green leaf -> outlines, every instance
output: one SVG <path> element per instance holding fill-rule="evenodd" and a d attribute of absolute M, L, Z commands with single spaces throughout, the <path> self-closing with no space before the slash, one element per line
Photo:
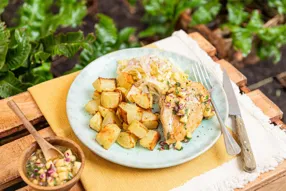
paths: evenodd
<path fill-rule="evenodd" d="M 49 9 L 53 2 L 53 0 L 44 0 L 46 1 L 38 0 L 26 0 L 22 6 L 19 10 L 20 21 L 18 27 L 21 28 L 25 28 L 27 33 L 31 36 L 32 39 L 36 39 L 41 36 L 42 36 L 47 33 L 50 32 L 48 28 L 48 23 L 47 23 L 49 19 L 52 19 L 52 15 L 49 10 Z"/>
<path fill-rule="evenodd" d="M 59 4 L 59 9 L 60 7 L 59 14 L 55 16 L 53 20 L 56 21 L 58 21 L 58 26 L 60 25 L 65 27 L 68 26 L 76 27 L 81 24 L 81 23 L 87 12 L 85 4 L 86 2 L 82 0 L 78 1 L 79 0 L 61 0 Z"/>
<path fill-rule="evenodd" d="M 118 39 L 119 42 L 124 42 L 129 41 L 130 36 L 134 34 L 136 30 L 135 28 L 131 27 L 128 27 L 124 28 L 119 32 Z"/>
<path fill-rule="evenodd" d="M 15 39 L 14 40 L 17 44 L 17 46 L 13 48 L 9 48 L 8 51 L 6 58 L 6 64 L 10 70 L 13 70 L 19 68 L 19 67 L 24 65 L 25 61 L 26 62 L 31 50 L 31 45 L 26 35 L 25 30 L 24 32 L 16 29 L 11 37 Z"/>
<path fill-rule="evenodd" d="M 246 20 L 249 14 L 248 13 L 244 11 L 244 5 L 242 3 L 238 2 L 231 2 L 227 3 L 228 19 L 228 21 L 232 24 L 236 25 L 240 25 L 242 22 Z"/>
<path fill-rule="evenodd" d="M 258 33 L 258 37 L 263 41 L 269 42 L 271 43 L 275 43 L 277 45 L 285 44 L 286 42 L 286 25 L 279 25 L 281 26 L 277 26 L 268 28 L 262 28 Z"/>
<path fill-rule="evenodd" d="M 4 11 L 4 9 L 8 4 L 8 0 L 1 0 L 0 3 L 0 13 L 1 15 Z"/>
<path fill-rule="evenodd" d="M 6 60 L 6 56 L 8 51 L 9 43 L 9 41 L 10 33 L 8 29 L 7 30 L 4 23 L 0 23 L 0 71 L 3 68 Z"/>
<path fill-rule="evenodd" d="M 232 33 L 233 44 L 235 48 L 235 49 L 239 50 L 244 54 L 242 55 L 246 56 L 251 52 L 252 44 L 252 37 L 253 39 L 252 33 L 248 30 L 244 28 L 236 27 L 238 28 L 233 28 Z"/>
<path fill-rule="evenodd" d="M 280 61 L 281 59 L 281 53 L 280 49 L 276 46 L 274 45 L 264 44 L 260 46 L 259 45 L 258 52 L 258 56 L 262 59 L 273 58 L 274 63 L 276 63 Z"/>
<path fill-rule="evenodd" d="M 95 31 L 97 39 L 102 43 L 108 45 L 112 45 L 116 43 L 118 37 L 117 34 L 117 29 L 112 19 L 109 17 L 102 14 L 97 14 L 97 15 L 99 19 L 99 24 L 98 22 L 95 26 Z"/>
<path fill-rule="evenodd" d="M 286 0 L 269 0 L 267 1 L 269 6 L 277 9 L 280 14 L 286 14 Z"/>
<path fill-rule="evenodd" d="M 47 60 L 51 55 L 50 53 L 47 53 L 43 51 L 39 51 L 34 54 L 35 60 L 38 64 L 39 63 Z"/>
<path fill-rule="evenodd" d="M 86 14 L 86 8 L 84 0 L 64 0 L 56 1 L 57 5 L 53 4 L 53 0 L 44 0 L 46 1 L 38 0 L 26 0 L 22 6 L 19 11 L 20 18 L 20 22 L 18 27 L 25 28 L 27 32 L 31 37 L 34 40 L 47 35 L 52 32 L 56 31 L 57 27 L 63 26 L 65 27 L 70 26 L 75 27 L 79 25 Z M 50 10 L 52 6 L 59 9 L 58 13 L 53 14 Z"/>
<path fill-rule="evenodd" d="M 153 25 L 155 26 L 151 26 L 144 30 L 139 33 L 138 36 L 140 38 L 144 38 L 156 35 L 157 34 L 164 36 L 165 36 L 168 29 L 164 26 L 160 25 L 162 26 L 158 25 Z"/>
<path fill-rule="evenodd" d="M 80 30 L 79 32 L 71 32 L 64 34 L 60 34 L 56 36 L 52 34 L 40 39 L 40 41 L 43 45 L 44 49 L 44 52 L 51 54 L 52 56 L 59 55 L 63 55 L 67 57 L 72 57 L 76 53 L 80 50 L 79 49 L 83 47 L 85 43 L 83 34 Z"/>
<path fill-rule="evenodd" d="M 199 7 L 192 15 L 192 20 L 190 24 L 192 26 L 194 26 L 200 24 L 206 24 L 212 21 L 217 14 L 219 13 L 221 6 L 221 5 L 218 0 L 212 0 L 214 1 L 209 1 L 209 2 Z"/>
<path fill-rule="evenodd" d="M 5 73 L 5 75 L 2 75 L 0 79 L 0 97 L 5 98 L 6 98 L 13 95 L 20 93 L 27 90 L 26 89 L 32 84 L 25 84 L 20 82 L 19 79 L 16 78 L 13 73 L 9 71 L 10 72 Z"/>
<path fill-rule="evenodd" d="M 249 23 L 247 24 L 247 28 L 248 28 L 254 32 L 256 32 L 258 30 L 263 27 L 263 22 L 258 11 L 259 10 L 254 10 L 251 15 L 251 17 Z"/>

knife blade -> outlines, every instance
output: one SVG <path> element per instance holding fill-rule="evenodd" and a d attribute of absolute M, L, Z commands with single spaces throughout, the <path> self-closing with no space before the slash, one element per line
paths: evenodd
<path fill-rule="evenodd" d="M 229 115 L 235 119 L 236 129 L 238 136 L 239 142 L 242 148 L 241 152 L 243 168 L 245 171 L 250 172 L 254 171 L 256 168 L 256 164 L 249 140 L 245 127 L 243 120 L 241 116 L 241 112 L 239 106 L 234 90 L 232 86 L 231 81 L 226 71 L 223 68 L 223 87 L 226 93 L 228 101 L 229 107 Z"/>

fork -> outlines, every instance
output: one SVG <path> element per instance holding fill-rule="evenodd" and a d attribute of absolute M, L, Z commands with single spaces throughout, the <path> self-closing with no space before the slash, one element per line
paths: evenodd
<path fill-rule="evenodd" d="M 226 145 L 226 150 L 229 155 L 233 155 L 233 156 L 238 154 L 241 152 L 241 148 L 240 147 L 233 137 L 231 136 L 229 131 L 228 130 L 219 114 L 218 109 L 215 103 L 214 102 L 212 95 L 213 90 L 213 86 L 210 79 L 209 75 L 204 65 L 202 64 L 194 64 L 192 68 L 194 74 L 195 80 L 196 81 L 201 83 L 205 85 L 205 86 L 208 90 L 210 94 L 210 98 L 211 104 L 212 104 L 219 122 L 220 124 L 224 139 L 225 147 Z"/>

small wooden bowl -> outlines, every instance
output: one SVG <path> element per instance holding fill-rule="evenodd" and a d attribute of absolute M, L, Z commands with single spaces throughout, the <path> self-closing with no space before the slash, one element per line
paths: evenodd
<path fill-rule="evenodd" d="M 42 186 L 37 185 L 31 182 L 27 177 L 26 168 L 26 164 L 28 160 L 28 159 L 39 147 L 37 143 L 36 142 L 32 143 L 32 145 L 23 152 L 20 158 L 19 163 L 18 170 L 21 177 L 27 184 L 35 190 L 40 191 L 61 191 L 70 190 L 79 180 L 84 167 L 85 161 L 84 153 L 83 152 L 79 146 L 74 142 L 68 139 L 59 137 L 50 137 L 45 139 L 53 145 L 57 145 L 65 147 L 71 149 L 74 154 L 76 155 L 78 160 L 82 163 L 80 168 L 78 172 L 75 177 L 64 184 L 62 185 L 50 187 Z"/>

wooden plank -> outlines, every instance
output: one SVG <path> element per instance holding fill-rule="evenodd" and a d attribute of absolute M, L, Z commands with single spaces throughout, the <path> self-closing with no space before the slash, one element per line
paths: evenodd
<path fill-rule="evenodd" d="M 285 191 L 286 189 L 286 175 L 282 177 L 269 184 L 265 185 L 265 186 L 258 189 L 256 190 L 259 191 L 272 191 L 270 190 L 277 191 Z"/>
<path fill-rule="evenodd" d="M 75 187 L 74 185 L 70 190 L 71 191 L 84 191 L 84 189 L 80 181 L 76 184 L 75 183 Z M 33 189 L 31 187 L 27 186 L 24 187 L 17 190 L 15 191 L 32 191 Z"/>
<path fill-rule="evenodd" d="M 0 175 L 0 190 L 4 189 L 11 182 L 18 178 L 19 178 L 18 169 L 17 170 L 18 164 L 18 160 L 21 154 L 34 140 L 32 136 L 30 135 L 29 135 L 4 145 L 0 147 L 0 154 L 1 152 L 0 159 L 1 163 L 0 164 L 0 170 L 1 168 Z M 39 131 L 42 136 L 45 137 L 54 136 L 54 134 L 51 128 L 46 128 L 44 129 Z"/>
<path fill-rule="evenodd" d="M 268 187 L 265 185 L 269 185 L 276 184 L 276 181 L 282 179 L 286 182 L 285 178 L 286 174 L 286 161 L 284 160 L 275 170 L 267 172 L 262 174 L 254 181 L 249 183 L 242 189 L 235 189 L 238 191 L 249 191 L 256 190 L 263 191 L 259 189 L 261 189 L 264 187 Z M 284 190 L 286 190 L 286 187 L 284 187 Z M 262 190 L 265 191 L 267 190 Z"/>
<path fill-rule="evenodd" d="M 276 104 L 275 104 L 259 90 L 255 90 L 246 94 L 250 97 L 257 107 L 258 107 L 262 110 L 264 114 L 268 116 L 273 123 L 276 120 L 282 119 L 283 115 L 283 113 Z"/>
<path fill-rule="evenodd" d="M 22 123 L 19 119 L 8 106 L 7 103 L 8 99 L 13 99 L 24 113 L 29 120 L 34 124 L 44 120 L 44 118 L 38 107 L 29 92 L 26 92 L 19 94 L 11 97 L 11 98 L 0 100 L 0 114 L 1 112 L 0 119 L 0 138 L 4 137 L 21 130 L 24 129 Z"/>
<path fill-rule="evenodd" d="M 198 32 L 194 32 L 189 34 L 190 37 L 197 42 L 200 47 L 201 48 L 205 51 L 206 51 L 209 56 L 215 56 L 216 54 L 216 48 L 208 41 L 199 33 Z"/>
<path fill-rule="evenodd" d="M 241 86 L 245 86 L 247 83 L 247 78 L 238 70 L 231 64 L 225 60 L 224 59 L 220 59 L 222 60 L 216 61 L 216 63 L 220 64 L 222 68 L 224 68 L 227 72 L 232 81 L 237 84 L 237 85 L 241 87 Z"/>

